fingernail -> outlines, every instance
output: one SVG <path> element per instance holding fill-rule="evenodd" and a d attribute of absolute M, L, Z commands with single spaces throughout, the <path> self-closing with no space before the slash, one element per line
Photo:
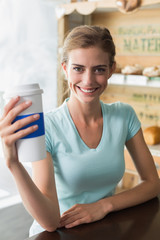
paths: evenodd
<path fill-rule="evenodd" d="M 33 117 L 34 118 L 36 119 L 40 117 L 40 115 L 38 114 L 34 114 Z"/>
<path fill-rule="evenodd" d="M 33 128 L 33 129 L 37 129 L 38 127 L 38 125 L 34 125 Z"/>
<path fill-rule="evenodd" d="M 13 99 L 18 100 L 19 96 L 17 95 L 18 96 L 14 96 Z"/>
<path fill-rule="evenodd" d="M 27 105 L 31 105 L 32 102 L 29 100 L 28 100 L 24 103 Z"/>

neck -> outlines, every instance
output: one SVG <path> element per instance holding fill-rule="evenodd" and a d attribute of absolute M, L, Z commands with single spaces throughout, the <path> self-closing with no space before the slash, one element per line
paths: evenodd
<path fill-rule="evenodd" d="M 102 117 L 101 105 L 99 100 L 91 103 L 83 103 L 79 101 L 76 99 L 73 100 L 71 97 L 67 103 L 72 119 L 79 119 L 79 121 L 84 123 L 88 124 L 92 121 L 95 121 L 101 117 Z"/>

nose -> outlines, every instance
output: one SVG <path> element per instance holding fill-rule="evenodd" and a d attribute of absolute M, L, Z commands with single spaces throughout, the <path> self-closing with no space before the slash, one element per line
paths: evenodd
<path fill-rule="evenodd" d="M 91 86 L 95 80 L 95 78 L 94 73 L 90 70 L 86 70 L 83 76 L 83 83 L 87 88 L 87 86 Z"/>

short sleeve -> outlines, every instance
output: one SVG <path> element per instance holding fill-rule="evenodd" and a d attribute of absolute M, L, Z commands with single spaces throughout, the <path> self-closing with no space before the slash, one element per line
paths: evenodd
<path fill-rule="evenodd" d="M 51 125 L 49 117 L 46 115 L 44 116 L 45 130 L 45 138 L 46 150 L 51 153 L 52 153 L 51 137 L 51 129 L 50 125 Z"/>
<path fill-rule="evenodd" d="M 129 105 L 127 105 L 127 109 L 128 123 L 128 131 L 126 139 L 126 141 L 130 140 L 139 130 L 141 126 L 141 124 L 133 108 Z"/>

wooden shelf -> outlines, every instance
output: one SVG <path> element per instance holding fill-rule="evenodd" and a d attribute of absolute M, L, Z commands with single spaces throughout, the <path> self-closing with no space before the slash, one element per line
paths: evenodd
<path fill-rule="evenodd" d="M 107 0 L 103 1 L 95 1 L 77 2 L 65 4 L 61 4 L 56 10 L 57 14 L 58 19 L 59 18 L 65 15 L 68 15 L 76 11 L 81 14 L 84 15 L 88 15 L 94 12 L 94 11 L 99 12 L 114 11 L 118 11 L 117 5 L 115 0 Z M 160 1 L 156 0 L 142 0 L 141 6 L 140 8 L 156 7 L 153 5 L 159 5 L 160 7 Z"/>
<path fill-rule="evenodd" d="M 119 73 L 114 73 L 109 80 L 109 84 L 118 85 L 134 86 L 153 87 L 160 88 L 160 77 L 155 78 L 157 77 L 151 79 L 151 78 L 141 75 L 126 75 Z"/>

